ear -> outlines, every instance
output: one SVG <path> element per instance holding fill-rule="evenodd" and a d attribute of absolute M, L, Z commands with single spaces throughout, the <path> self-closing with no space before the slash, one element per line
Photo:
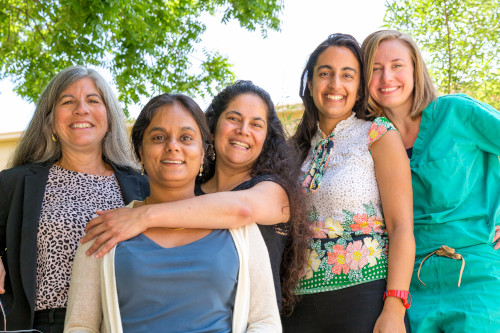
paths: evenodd
<path fill-rule="evenodd" d="M 139 149 L 140 162 L 142 165 L 143 161 L 142 147 L 142 145 Z"/>
<path fill-rule="evenodd" d="M 204 163 L 205 149 L 204 150 L 202 146 L 201 153 L 201 158 L 200 165 L 203 165 Z M 207 148 L 208 150 L 208 145 Z"/>
<path fill-rule="evenodd" d="M 310 96 L 312 97 L 312 85 L 310 81 L 308 79 L 307 81 L 307 85 L 310 92 Z"/>

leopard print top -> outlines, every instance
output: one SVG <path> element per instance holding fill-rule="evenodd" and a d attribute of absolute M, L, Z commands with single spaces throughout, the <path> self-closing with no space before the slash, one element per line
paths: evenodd
<path fill-rule="evenodd" d="M 50 170 L 43 200 L 37 235 L 37 286 L 35 311 L 54 308 L 65 308 L 67 304 L 69 285 L 73 260 L 79 241 L 83 237 L 85 227 L 89 220 L 94 217 L 97 209 L 105 210 L 124 206 L 122 195 L 115 176 L 100 176 L 70 171 L 53 164 Z"/>

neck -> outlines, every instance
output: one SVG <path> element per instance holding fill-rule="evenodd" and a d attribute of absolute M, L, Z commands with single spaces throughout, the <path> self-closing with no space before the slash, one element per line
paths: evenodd
<path fill-rule="evenodd" d="M 68 170 L 90 174 L 97 175 L 110 175 L 113 173 L 113 169 L 108 164 L 104 162 L 100 151 L 95 153 L 81 154 L 63 150 L 62 156 L 60 160 L 55 163 L 63 168 Z"/>
<path fill-rule="evenodd" d="M 194 197 L 194 180 L 191 186 L 185 186 L 181 188 L 167 187 L 157 184 L 150 183 L 150 195 L 147 199 L 145 203 L 148 204 L 154 204 L 159 203 L 176 201 L 180 200 L 187 199 Z"/>
<path fill-rule="evenodd" d="M 251 174 L 251 169 L 241 170 L 238 171 L 230 168 L 226 168 L 219 166 L 216 161 L 215 171 L 214 176 L 204 184 L 203 189 L 205 193 L 210 193 L 222 191 L 229 191 L 245 181 L 251 179 L 250 172 Z"/>
<path fill-rule="evenodd" d="M 408 112 L 394 112 L 394 110 L 384 109 L 384 112 L 386 116 L 396 127 L 400 133 L 404 145 L 406 149 L 413 147 L 415 141 L 419 134 L 421 119 L 421 115 L 416 118 L 412 118 Z"/>
<path fill-rule="evenodd" d="M 350 112 L 350 113 L 341 118 L 330 118 L 322 117 L 320 114 L 319 119 L 319 127 L 323 133 L 324 135 L 328 136 L 334 131 L 336 127 L 340 122 L 349 118 L 352 114 L 352 112 Z"/>

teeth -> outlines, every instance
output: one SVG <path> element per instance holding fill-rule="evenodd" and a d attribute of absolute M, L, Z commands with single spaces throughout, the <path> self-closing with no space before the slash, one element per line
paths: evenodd
<path fill-rule="evenodd" d="M 166 164 L 182 164 L 185 162 L 181 161 L 174 161 L 166 160 L 162 160 L 161 163 Z"/>
<path fill-rule="evenodd" d="M 231 141 L 229 142 L 233 145 L 239 146 L 243 148 L 248 149 L 250 146 L 248 144 L 238 141 Z"/>
<path fill-rule="evenodd" d="M 326 96 L 328 98 L 326 99 L 335 100 L 342 100 L 343 98 L 343 96 L 341 95 L 330 95 L 330 94 Z"/>
<path fill-rule="evenodd" d="M 384 92 L 390 92 L 395 90 L 399 88 L 397 87 L 392 87 L 388 88 L 382 88 L 381 91 Z"/>
<path fill-rule="evenodd" d="M 71 124 L 70 128 L 90 128 L 94 126 L 88 123 L 73 123 L 75 124 Z"/>

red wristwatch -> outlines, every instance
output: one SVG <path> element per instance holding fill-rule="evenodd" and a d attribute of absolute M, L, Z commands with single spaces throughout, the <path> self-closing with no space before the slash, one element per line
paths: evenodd
<path fill-rule="evenodd" d="M 411 295 L 409 291 L 401 290 L 386 290 L 383 297 L 383 301 L 385 301 L 386 297 L 391 296 L 399 298 L 402 300 L 403 304 L 406 309 L 410 308 L 411 304 Z"/>

